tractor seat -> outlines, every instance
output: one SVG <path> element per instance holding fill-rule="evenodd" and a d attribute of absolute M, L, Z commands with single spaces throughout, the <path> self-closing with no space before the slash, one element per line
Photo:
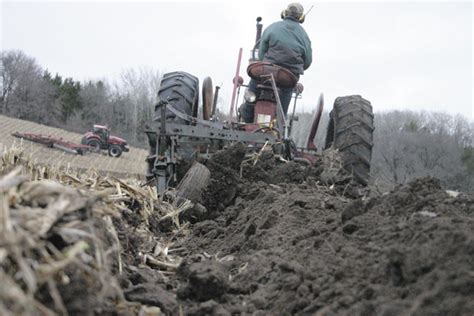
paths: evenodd
<path fill-rule="evenodd" d="M 253 79 L 259 82 L 265 81 L 269 79 L 272 73 L 277 87 L 284 88 L 294 88 L 298 81 L 298 78 L 290 71 L 282 67 L 267 62 L 259 61 L 249 65 L 247 69 L 248 75 Z"/>

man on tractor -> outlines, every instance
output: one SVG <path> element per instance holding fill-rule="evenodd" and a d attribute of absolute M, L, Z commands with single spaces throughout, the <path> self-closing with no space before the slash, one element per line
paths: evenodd
<path fill-rule="evenodd" d="M 264 61 L 286 68 L 294 74 L 298 80 L 300 75 L 312 64 L 312 53 L 311 42 L 307 34 L 301 25 L 305 21 L 305 16 L 303 6 L 298 3 L 291 3 L 281 14 L 282 20 L 272 24 L 265 29 L 261 38 L 258 53 L 258 59 Z M 293 92 L 293 88 L 288 88 L 284 89 L 280 89 L 279 95 L 284 114 L 287 115 L 288 108 Z M 252 123 L 254 114 L 253 103 L 245 102 L 240 109 L 241 116 L 244 122 L 248 123 Z M 253 93 L 257 93 L 257 83 L 254 79 L 250 80 L 247 90 Z"/>

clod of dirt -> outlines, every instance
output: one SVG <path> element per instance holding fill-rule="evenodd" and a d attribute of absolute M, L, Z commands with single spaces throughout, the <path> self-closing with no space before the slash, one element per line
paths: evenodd
<path fill-rule="evenodd" d="M 237 143 L 224 150 L 219 151 L 212 155 L 212 156 L 209 160 L 210 164 L 224 166 L 231 169 L 235 171 L 239 171 L 240 169 L 241 163 L 247 151 L 246 146 L 241 143 Z"/>
<path fill-rule="evenodd" d="M 203 205 L 208 211 L 210 216 L 214 216 L 226 207 L 232 204 L 237 194 L 237 188 L 240 181 L 239 173 L 241 163 L 244 157 L 246 150 L 245 145 L 238 143 L 225 150 L 223 150 L 216 153 L 207 161 L 206 166 L 211 171 L 211 178 L 207 187 L 203 195 Z"/>
<path fill-rule="evenodd" d="M 198 262 L 189 264 L 185 270 L 184 275 L 180 275 L 186 279 L 187 279 L 187 284 L 178 290 L 178 297 L 181 299 L 188 299 L 200 301 L 205 301 L 213 299 L 219 299 L 224 294 L 225 294 L 228 288 L 227 275 L 223 266 L 221 263 L 214 261 L 207 261 Z"/>
<path fill-rule="evenodd" d="M 137 266 L 130 265 L 125 268 L 124 275 L 122 279 L 127 285 L 126 287 L 146 283 L 151 283 L 155 284 L 160 283 L 164 283 L 165 280 L 161 274 L 157 274 L 155 270 L 152 269 L 147 266 L 141 266 L 135 267 Z"/>
<path fill-rule="evenodd" d="M 362 215 L 365 211 L 365 207 L 363 201 L 360 199 L 356 200 L 345 207 L 341 214 L 341 219 L 343 224 L 344 223 L 355 217 Z"/>
<path fill-rule="evenodd" d="M 161 311 L 167 315 L 171 315 L 176 314 L 178 310 L 178 306 L 174 295 L 166 290 L 161 286 L 156 284 L 148 283 L 133 286 L 124 291 L 125 297 L 130 301 L 135 302 L 139 302 L 146 305 L 156 306 L 160 308 Z"/>
<path fill-rule="evenodd" d="M 351 223 L 347 223 L 349 224 L 344 225 L 342 229 L 344 233 L 348 234 L 352 234 L 353 233 L 359 229 L 359 226 L 355 224 Z"/>
<path fill-rule="evenodd" d="M 223 316 L 232 315 L 229 311 L 225 310 L 219 303 L 213 300 L 211 300 L 201 303 L 195 307 L 191 308 L 187 310 L 187 314 L 192 315 L 221 315 Z"/>

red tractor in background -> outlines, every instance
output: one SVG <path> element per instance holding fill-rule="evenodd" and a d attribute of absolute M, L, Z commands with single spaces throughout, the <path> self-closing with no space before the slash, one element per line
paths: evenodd
<path fill-rule="evenodd" d="M 116 136 L 110 135 L 110 130 L 107 126 L 99 125 L 93 125 L 92 131 L 85 133 L 80 143 L 92 147 L 92 151 L 99 152 L 102 150 L 107 150 L 109 156 L 119 158 L 122 154 L 122 152 L 129 152 L 129 147 L 126 140 L 123 139 Z"/>

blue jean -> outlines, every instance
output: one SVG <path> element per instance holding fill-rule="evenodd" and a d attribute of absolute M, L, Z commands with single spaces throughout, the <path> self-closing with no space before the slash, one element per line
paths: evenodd
<path fill-rule="evenodd" d="M 240 111 L 242 119 L 245 123 L 253 123 L 254 119 L 254 104 L 246 102 L 240 107 Z M 280 88 L 279 94 L 280 100 L 285 116 L 287 115 L 288 110 L 291 99 L 292 98 L 293 88 L 288 88 L 284 89 Z M 257 83 L 255 80 L 251 79 L 248 86 L 248 90 L 257 93 Z"/>

